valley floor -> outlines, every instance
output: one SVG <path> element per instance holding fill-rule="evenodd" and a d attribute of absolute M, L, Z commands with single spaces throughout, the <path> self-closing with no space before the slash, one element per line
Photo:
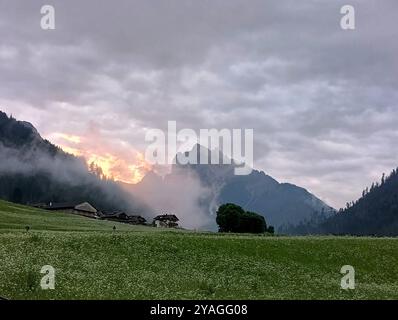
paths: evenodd
<path fill-rule="evenodd" d="M 274 237 L 239 235 L 225 235 L 164 230 L 148 227 L 132 226 L 103 221 L 97 221 L 65 214 L 46 212 L 0 201 L 0 297 L 11 299 L 398 299 L 398 239 L 386 238 L 314 237 Z M 347 291 L 340 289 L 341 276 L 340 270 L 343 265 L 353 265 L 356 273 L 356 289 Z M 41 290 L 40 281 L 43 276 L 40 272 L 43 265 L 52 265 L 56 271 L 55 290 Z M 24 230 L 26 226 L 30 227 L 29 231 Z"/>

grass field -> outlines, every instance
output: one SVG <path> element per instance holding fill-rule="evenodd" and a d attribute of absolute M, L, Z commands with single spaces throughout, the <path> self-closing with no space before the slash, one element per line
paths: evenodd
<path fill-rule="evenodd" d="M 64 214 L 43 211 L 0 201 L 0 296 L 10 299 L 398 299 L 398 239 L 355 238 L 345 237 L 302 237 L 298 238 L 237 235 L 224 235 L 164 230 L 148 227 L 123 225 Z M 56 290 L 40 290 L 40 268 L 45 265 L 52 265 L 56 270 Z M 348 291 L 340 289 L 340 270 L 343 265 L 353 265 L 356 272 L 356 289 Z M 30 226 L 30 231 L 26 233 L 25 226 Z M 116 225 L 116 231 L 111 230 Z"/>

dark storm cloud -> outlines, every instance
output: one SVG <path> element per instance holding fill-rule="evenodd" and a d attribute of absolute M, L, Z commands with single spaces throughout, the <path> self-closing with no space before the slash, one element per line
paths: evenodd
<path fill-rule="evenodd" d="M 346 1 L 251 1 L 236 0 L 194 1 L 47 1 L 56 9 L 56 31 L 40 30 L 40 8 L 43 1 L 22 1 L 0 0 L 0 104 L 2 109 L 34 123 L 46 135 L 56 132 L 83 135 L 89 126 L 98 126 L 107 138 L 125 142 L 141 150 L 145 147 L 144 128 L 165 128 L 168 120 L 176 120 L 179 128 L 255 128 L 255 166 L 279 179 L 300 184 L 334 205 L 339 206 L 359 195 L 362 188 L 380 175 L 398 165 L 398 155 L 393 152 L 398 134 L 396 127 L 398 121 L 397 90 L 398 58 L 398 34 L 396 26 L 398 3 L 394 1 L 349 1 L 356 9 L 356 31 L 343 31 L 340 27 L 340 8 Z"/>

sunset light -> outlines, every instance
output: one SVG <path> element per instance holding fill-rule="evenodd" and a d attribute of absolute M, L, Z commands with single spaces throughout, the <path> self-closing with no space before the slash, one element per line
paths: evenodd
<path fill-rule="evenodd" d="M 151 170 L 151 165 L 145 162 L 143 154 L 134 150 L 127 150 L 108 146 L 106 141 L 102 140 L 99 134 L 96 139 L 102 143 L 93 144 L 92 139 L 82 136 L 70 135 L 63 133 L 55 133 L 50 135 L 51 139 L 66 152 L 85 159 L 88 166 L 93 163 L 101 168 L 106 177 L 120 182 L 132 184 L 140 182 L 147 172 Z"/>
<path fill-rule="evenodd" d="M 13 314 L 26 310 L 28 317 L 37 316 L 71 314 L 80 304 L 98 314 L 123 315 L 140 319 L 204 319 L 227 318 L 256 319 L 258 314 L 272 315 L 291 310 L 307 315 L 314 314 L 313 306 L 330 307 L 334 317 L 342 317 L 348 304 L 363 309 L 370 300 L 369 309 L 380 315 L 386 305 L 378 309 L 373 302 L 398 301 L 398 0 L 305 0 L 260 0 L 84 1 L 0 0 L 0 316 L 7 305 Z"/>

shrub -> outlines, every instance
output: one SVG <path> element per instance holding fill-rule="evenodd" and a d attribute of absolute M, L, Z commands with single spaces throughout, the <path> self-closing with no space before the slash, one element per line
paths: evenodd
<path fill-rule="evenodd" d="M 268 233 L 273 234 L 275 233 L 274 227 L 273 226 L 269 226 L 267 230 Z"/>

